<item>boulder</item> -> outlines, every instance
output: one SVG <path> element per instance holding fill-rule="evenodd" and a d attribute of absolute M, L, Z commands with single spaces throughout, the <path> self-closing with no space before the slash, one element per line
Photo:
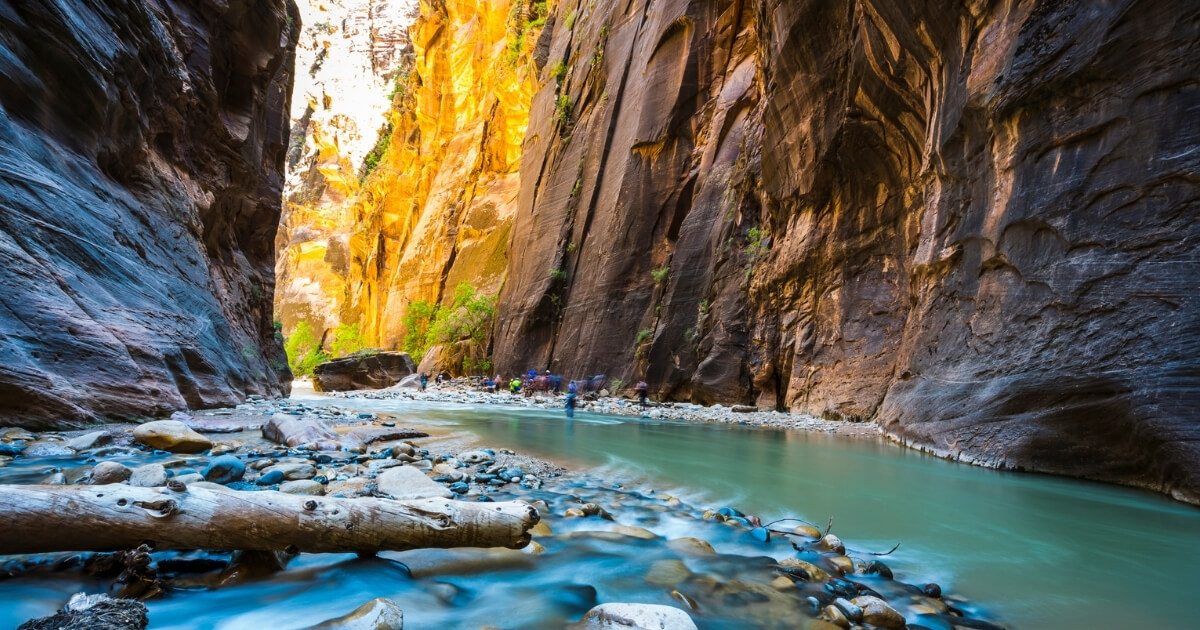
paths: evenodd
<path fill-rule="evenodd" d="M 401 630 L 403 626 L 403 613 L 399 606 L 393 601 L 385 598 L 376 598 L 362 605 L 347 615 L 326 621 L 308 628 L 307 630 Z"/>
<path fill-rule="evenodd" d="M 574 630 L 624 630 L 633 629 L 656 630 L 696 630 L 696 625 L 687 613 L 677 608 L 661 605 L 622 603 L 606 603 L 593 608 L 577 623 L 570 627 Z"/>
<path fill-rule="evenodd" d="M 445 487 L 433 481 L 420 470 L 411 466 L 401 466 L 388 469 L 379 474 L 376 480 L 377 491 L 382 494 L 398 500 L 429 498 L 448 498 L 452 496 L 452 492 Z"/>
<path fill-rule="evenodd" d="M 129 479 L 132 473 L 130 469 L 122 464 L 110 461 L 105 461 L 97 464 L 92 470 L 90 474 L 90 483 L 94 485 L 103 485 L 116 483 L 120 483 Z"/>
<path fill-rule="evenodd" d="M 178 421 L 165 420 L 146 423 L 134 428 L 133 435 L 135 440 L 156 449 L 164 450 L 175 453 L 198 453 L 206 451 L 212 447 L 212 441 Z"/>
<path fill-rule="evenodd" d="M 416 367 L 412 359 L 407 353 L 393 352 L 383 352 L 373 355 L 338 359 L 317 365 L 313 373 L 313 388 L 319 392 L 346 391 L 368 389 L 382 389 L 396 384 L 403 378 L 416 372 Z"/>
<path fill-rule="evenodd" d="M 340 445 L 335 444 L 339 435 L 322 421 L 309 417 L 283 416 L 276 415 L 263 426 L 262 433 L 263 437 L 274 442 L 292 447 L 307 445 L 313 446 L 328 443 L 333 443 L 338 447 L 329 450 L 340 450 Z"/>
<path fill-rule="evenodd" d="M 446 345 L 436 345 L 429 348 L 423 358 L 417 372 L 429 374 L 448 373 L 454 377 L 482 375 L 476 369 L 474 374 L 467 374 L 463 367 L 465 359 L 469 359 L 473 364 L 478 364 L 487 359 L 486 351 L 477 343 L 469 340 Z"/>

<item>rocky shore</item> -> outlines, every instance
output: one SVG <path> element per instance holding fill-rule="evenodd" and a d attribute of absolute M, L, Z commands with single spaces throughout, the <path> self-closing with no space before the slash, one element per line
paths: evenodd
<path fill-rule="evenodd" d="M 476 502 L 521 500 L 535 506 L 543 518 L 532 531 L 534 540 L 522 551 L 473 549 L 384 552 L 379 556 L 403 564 L 417 585 L 445 595 L 442 602 L 455 627 L 548 627 L 605 628 L 645 627 L 870 628 L 994 628 L 960 598 L 943 593 L 937 584 L 907 583 L 893 575 L 884 558 L 846 545 L 827 526 L 793 521 L 766 523 L 731 506 L 698 506 L 652 489 L 626 487 L 525 455 L 474 444 L 460 436 L 426 435 L 424 427 L 398 427 L 396 420 L 325 404 L 256 398 L 240 406 L 139 425 L 110 425 L 91 432 L 33 433 L 19 429 L 0 429 L 0 483 L 163 485 L 167 484 L 338 497 L 449 497 Z M 0 569 L 7 580 L 34 579 L 54 572 L 77 571 L 113 579 L 113 594 L 132 599 L 187 598 L 194 589 L 225 589 L 287 573 L 288 554 L 132 551 L 126 552 L 8 557 Z M 684 421 L 729 422 L 839 432 L 845 424 L 780 414 L 657 404 L 646 415 Z M 452 384 L 421 393 L 403 389 L 343 395 L 554 408 L 562 399 L 488 394 Z M 401 628 L 406 615 L 418 625 L 428 610 L 404 610 L 387 598 L 370 600 L 346 617 L 327 621 L 313 628 Z M 532 599 L 513 611 L 506 595 L 494 602 L 472 579 L 546 583 L 524 596 Z M 583 411 L 629 415 L 641 413 L 631 401 L 599 396 L 583 402 Z M 314 436 L 312 443 L 285 443 Z M 451 594 L 473 591 L 471 599 Z"/>
<path fill-rule="evenodd" d="M 644 416 L 649 418 L 685 422 L 734 424 L 821 432 L 848 437 L 880 437 L 884 435 L 876 424 L 826 420 L 814 416 L 775 411 L 764 411 L 752 406 L 725 406 L 718 404 L 707 406 L 689 403 L 650 401 L 645 409 L 641 408 L 636 400 L 610 394 L 606 389 L 597 394 L 582 395 L 578 407 L 579 411 L 630 417 Z M 564 405 L 564 395 L 547 392 L 513 394 L 505 391 L 494 393 L 472 385 L 468 379 L 455 379 L 439 384 L 429 384 L 425 392 L 420 390 L 411 378 L 398 385 L 387 389 L 331 393 L 337 398 L 389 399 L 468 404 L 505 405 L 534 409 L 561 409 Z"/>

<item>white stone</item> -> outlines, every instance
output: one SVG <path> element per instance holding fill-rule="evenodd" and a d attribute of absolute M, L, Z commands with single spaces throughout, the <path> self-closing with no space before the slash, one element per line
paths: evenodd
<path fill-rule="evenodd" d="M 696 630 L 696 625 L 687 613 L 677 608 L 661 605 L 622 603 L 606 603 L 595 607 L 588 611 L 581 621 L 571 627 L 577 630 L 629 630 L 633 629 L 656 630 Z"/>
<path fill-rule="evenodd" d="M 428 498 L 450 498 L 452 494 L 450 490 L 427 477 L 424 472 L 413 466 L 401 466 L 388 469 L 379 474 L 376 480 L 377 491 L 394 499 L 401 500 Z"/>

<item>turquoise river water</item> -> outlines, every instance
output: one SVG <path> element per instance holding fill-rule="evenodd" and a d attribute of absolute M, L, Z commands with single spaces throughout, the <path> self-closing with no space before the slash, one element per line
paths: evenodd
<path fill-rule="evenodd" d="M 1188 628 L 1200 610 L 1194 594 L 1200 562 L 1200 510 L 1146 492 L 1049 476 L 1000 472 L 945 461 L 880 440 L 837 438 L 821 434 L 726 425 L 691 424 L 581 413 L 568 423 L 561 412 L 392 400 L 332 399 L 308 393 L 303 402 L 392 415 L 404 426 L 424 427 L 436 434 L 471 433 L 481 445 L 511 449 L 552 460 L 627 488 L 657 489 L 703 507 L 731 506 L 764 519 L 801 518 L 823 527 L 832 515 L 833 529 L 853 552 L 885 551 L 900 542 L 899 549 L 885 559 L 899 580 L 915 584 L 938 582 L 948 594 L 960 595 L 984 617 L 1018 630 L 1061 628 Z M 423 581 L 412 581 L 422 570 L 422 551 L 362 560 L 343 555 L 300 556 L 282 575 L 253 585 L 195 592 L 150 602 L 151 628 L 295 628 L 345 613 L 349 602 L 361 603 L 385 590 L 405 607 L 406 627 L 542 627 L 548 619 L 576 619 L 592 596 L 570 586 L 581 570 L 609 576 L 613 597 L 621 597 L 620 584 L 635 582 L 620 551 L 605 541 L 591 541 L 531 572 L 529 554 L 463 559 L 460 569 L 447 569 L 443 551 Z M 68 592 L 104 587 L 73 574 L 36 580 L 0 580 L 0 628 L 52 611 Z M 762 554 L 737 546 L 743 543 L 710 538 L 722 553 Z M 665 536 L 700 535 L 678 531 L 689 524 L 654 520 Z M 740 627 L 737 622 L 717 621 L 705 627 Z M 466 597 L 481 603 L 474 607 L 453 605 Z M 508 604 L 526 598 L 530 611 Z M 456 575 L 453 580 L 437 577 L 442 570 Z M 488 574 L 471 575 L 476 564 Z"/>

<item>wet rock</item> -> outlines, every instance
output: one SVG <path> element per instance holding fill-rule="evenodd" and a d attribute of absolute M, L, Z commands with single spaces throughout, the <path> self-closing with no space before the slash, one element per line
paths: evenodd
<path fill-rule="evenodd" d="M 111 443 L 113 437 L 105 431 L 94 431 L 71 439 L 67 441 L 66 445 L 75 451 L 84 451 Z"/>
<path fill-rule="evenodd" d="M 261 486 L 278 484 L 284 481 L 284 475 L 282 471 L 278 470 L 272 470 L 261 474 L 255 482 L 256 484 Z"/>
<path fill-rule="evenodd" d="M 204 477 L 199 473 L 189 473 L 178 475 L 173 479 L 187 485 L 190 485 L 199 482 L 205 482 Z"/>
<path fill-rule="evenodd" d="M 300 462 L 284 462 L 269 467 L 263 470 L 263 476 L 276 472 L 280 473 L 280 477 L 281 481 L 290 481 L 304 479 L 310 479 L 316 475 L 316 468 L 311 464 Z"/>
<path fill-rule="evenodd" d="M 434 466 L 432 470 L 433 474 L 447 477 L 452 482 L 461 481 L 465 475 L 461 470 L 449 465 L 445 463 L 441 463 Z"/>
<path fill-rule="evenodd" d="M 231 455 L 222 455 L 211 460 L 209 464 L 203 469 L 202 474 L 205 480 L 215 483 L 225 484 L 241 480 L 245 472 L 245 465 L 238 457 Z"/>
<path fill-rule="evenodd" d="M 647 583 L 653 585 L 665 588 L 674 588 L 690 576 L 691 572 L 682 561 L 673 559 L 659 560 L 652 563 L 644 578 Z"/>
<path fill-rule="evenodd" d="M 421 471 L 411 466 L 402 466 L 388 469 L 379 474 L 376 480 L 377 490 L 380 494 L 399 500 L 427 498 L 448 498 L 452 496 L 453 488 L 449 489 L 433 481 Z"/>
<path fill-rule="evenodd" d="M 862 609 L 862 618 L 863 622 L 891 630 L 902 630 L 906 624 L 904 617 L 883 600 L 877 597 L 865 595 L 853 598 L 851 602 Z"/>
<path fill-rule="evenodd" d="M 272 417 L 263 427 L 262 432 L 263 437 L 274 442 L 292 447 L 297 447 L 305 445 L 317 445 L 323 442 L 331 442 L 334 447 L 329 449 L 321 448 L 317 450 L 341 450 L 337 442 L 338 434 L 326 424 L 314 418 L 299 418 L 291 416 L 277 416 Z"/>
<path fill-rule="evenodd" d="M 144 630 L 148 624 L 147 608 L 144 604 L 128 599 L 114 599 L 102 594 L 86 595 L 82 592 L 72 596 L 62 611 L 51 616 L 27 621 L 18 626 L 18 630 Z"/>
<path fill-rule="evenodd" d="M 469 490 L 469 486 L 464 482 L 457 482 L 450 485 L 448 489 L 455 494 L 466 494 Z"/>
<path fill-rule="evenodd" d="M 39 441 L 31 444 L 26 448 L 23 454 L 26 458 L 42 458 L 55 457 L 74 456 L 76 452 L 63 442 L 51 441 Z"/>
<path fill-rule="evenodd" d="M 623 525 L 616 525 L 612 531 L 619 534 L 645 540 L 654 540 L 659 537 L 651 531 L 642 527 Z"/>
<path fill-rule="evenodd" d="M 23 444 L 5 443 L 0 443 L 0 455 L 5 456 L 13 456 L 22 454 L 26 450 L 27 446 Z"/>
<path fill-rule="evenodd" d="M 683 537 L 668 541 L 668 546 L 672 549 L 681 554 L 697 556 L 715 555 L 715 550 L 709 542 L 692 537 Z"/>
<path fill-rule="evenodd" d="M 348 357 L 331 361 L 317 365 L 313 372 L 313 388 L 319 392 L 328 392 L 386 388 L 396 384 L 403 378 L 416 372 L 416 366 L 408 353 L 394 352 L 381 352 L 367 357 Z"/>
<path fill-rule="evenodd" d="M 785 558 L 778 561 L 778 566 L 790 574 L 795 575 L 806 581 L 827 582 L 832 578 L 827 572 L 808 562 L 794 558 Z"/>
<path fill-rule="evenodd" d="M 734 405 L 730 410 L 731 412 L 736 413 L 750 413 L 757 412 L 758 408 L 754 406 L 744 405 Z"/>
<path fill-rule="evenodd" d="M 891 569 L 884 563 L 878 560 L 873 560 L 868 563 L 863 572 L 870 575 L 878 575 L 887 579 L 893 579 L 893 574 Z"/>
<path fill-rule="evenodd" d="M 543 518 L 528 531 L 531 535 L 536 537 L 553 535 L 552 529 L 547 522 Z M 538 512 L 543 512 L 540 508 Z"/>
<path fill-rule="evenodd" d="M 862 620 L 864 612 L 860 607 L 843 598 L 839 597 L 834 600 L 833 605 L 840 609 L 851 622 L 857 623 Z"/>
<path fill-rule="evenodd" d="M 471 465 L 472 465 L 494 460 L 494 456 L 484 451 L 469 451 L 458 454 L 457 459 L 462 462 Z"/>
<path fill-rule="evenodd" d="M 311 480 L 294 480 L 281 484 L 278 491 L 283 493 L 299 495 L 304 495 L 321 496 L 325 494 L 325 488 L 321 483 Z"/>
<path fill-rule="evenodd" d="M 369 479 L 358 477 L 354 477 L 343 480 L 336 480 L 330 481 L 326 487 L 326 495 L 331 496 L 339 496 L 350 497 L 365 496 L 369 495 L 372 486 Z"/>
<path fill-rule="evenodd" d="M 635 629 L 658 630 L 695 630 L 696 626 L 688 614 L 677 608 L 659 605 L 622 603 L 606 603 L 593 608 L 577 623 L 571 626 L 571 630 L 616 630 Z"/>
<path fill-rule="evenodd" d="M 847 575 L 854 572 L 854 565 L 853 560 L 846 556 L 834 556 L 826 559 L 825 561 L 839 573 L 842 575 Z"/>
<path fill-rule="evenodd" d="M 812 526 L 806 525 L 800 525 L 792 529 L 793 534 L 814 539 L 818 539 L 822 537 L 822 534 L 820 530 Z"/>
<path fill-rule="evenodd" d="M 92 470 L 90 474 L 90 483 L 94 485 L 103 485 L 124 482 L 130 478 L 132 471 L 127 467 L 117 462 L 105 461 L 97 464 Z"/>
<path fill-rule="evenodd" d="M 933 583 L 927 583 L 921 589 L 924 594 L 930 597 L 935 598 L 941 597 L 942 593 L 940 585 Z"/>
<path fill-rule="evenodd" d="M 201 453 L 211 448 L 212 444 L 209 439 L 189 428 L 181 422 L 167 420 L 145 423 L 135 428 L 133 432 L 134 439 L 153 448 L 176 453 Z"/>
<path fill-rule="evenodd" d="M 825 606 L 822 612 L 821 618 L 840 628 L 847 629 L 851 627 L 852 623 L 842 610 L 833 604 Z"/>
<path fill-rule="evenodd" d="M 66 485 L 68 481 L 64 473 L 60 472 L 53 472 L 41 483 L 48 485 Z"/>
<path fill-rule="evenodd" d="M 819 543 L 822 548 L 840 554 L 845 554 L 845 547 L 841 540 L 836 535 L 828 534 L 820 539 Z"/>
<path fill-rule="evenodd" d="M 149 464 L 138 467 L 133 470 L 129 479 L 129 485 L 140 487 L 158 487 L 165 486 L 168 480 L 167 471 L 163 465 L 155 463 L 156 464 Z"/>

